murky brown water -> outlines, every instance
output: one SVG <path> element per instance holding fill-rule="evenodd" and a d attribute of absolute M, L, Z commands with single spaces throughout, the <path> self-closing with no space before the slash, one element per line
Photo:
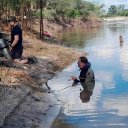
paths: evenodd
<path fill-rule="evenodd" d="M 63 108 L 59 117 L 54 126 L 54 128 L 112 128 L 128 128 L 128 108 L 127 110 L 128 102 L 128 45 L 128 27 L 127 23 L 122 23 L 118 25 L 116 25 L 107 26 L 101 29 L 87 30 L 86 32 L 82 30 L 76 31 L 68 31 L 58 36 L 63 38 L 64 41 L 71 43 L 73 47 L 77 48 L 78 50 L 87 51 L 89 60 L 92 64 L 92 69 L 94 70 L 96 78 L 96 85 L 92 95 L 89 102 L 82 103 L 79 97 L 80 91 L 81 86 L 71 87 L 72 82 L 68 80 L 70 76 L 74 75 L 79 76 L 79 70 L 76 62 L 75 62 L 67 68 L 62 71 L 49 82 L 49 84 L 54 91 L 55 95 L 62 101 Z M 119 35 L 122 35 L 124 39 L 124 43 L 122 44 L 119 43 Z"/>

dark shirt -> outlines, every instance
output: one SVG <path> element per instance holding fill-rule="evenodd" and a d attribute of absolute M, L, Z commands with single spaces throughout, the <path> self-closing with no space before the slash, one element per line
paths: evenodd
<path fill-rule="evenodd" d="M 17 43 L 13 48 L 13 50 L 18 51 L 22 51 L 23 50 L 22 41 L 22 30 L 20 26 L 19 25 L 15 25 L 12 30 L 11 33 L 11 43 L 13 43 L 14 39 L 15 34 L 16 35 L 19 35 L 19 39 Z"/>
<path fill-rule="evenodd" d="M 80 83 L 84 83 L 86 76 L 86 74 L 88 70 L 91 66 L 91 63 L 89 61 L 86 66 L 84 68 L 80 69 L 81 71 L 79 76 L 79 80 L 77 79 L 74 81 L 76 84 L 80 82 Z"/>

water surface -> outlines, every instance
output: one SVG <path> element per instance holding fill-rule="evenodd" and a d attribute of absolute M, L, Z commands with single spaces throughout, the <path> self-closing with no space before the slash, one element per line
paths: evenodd
<path fill-rule="evenodd" d="M 76 48 L 81 51 L 86 51 L 88 54 L 88 58 L 92 65 L 92 69 L 94 70 L 96 79 L 96 85 L 94 89 L 93 94 L 90 98 L 90 101 L 86 103 L 82 103 L 79 97 L 80 93 L 81 86 L 79 85 L 75 87 L 71 87 L 72 81 L 68 81 L 69 77 L 73 75 L 79 76 L 79 70 L 77 66 L 77 61 L 61 72 L 52 79 L 49 83 L 50 87 L 54 90 L 54 92 L 62 102 L 63 104 L 63 108 L 58 120 L 59 120 L 54 128 L 83 128 L 128 128 L 128 97 L 128 23 L 123 23 L 118 25 L 114 24 L 98 29 L 86 30 L 78 30 L 66 31 L 62 34 L 57 35 L 62 39 L 72 45 L 72 47 Z M 122 44 L 119 43 L 119 35 L 122 35 L 124 39 L 124 43 Z"/>

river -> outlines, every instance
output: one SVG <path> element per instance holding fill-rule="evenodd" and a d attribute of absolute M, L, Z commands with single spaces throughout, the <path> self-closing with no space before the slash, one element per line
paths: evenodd
<path fill-rule="evenodd" d="M 89 54 L 87 55 L 89 62 L 90 60 L 92 68 L 94 71 L 96 80 L 96 84 L 94 89 L 93 94 L 90 98 L 89 102 L 82 103 L 79 96 L 80 94 L 80 89 L 83 88 L 79 85 L 71 88 L 72 82 L 67 80 L 73 75 L 79 76 L 79 70 L 77 66 L 77 61 L 72 64 L 61 72 L 58 73 L 53 79 L 49 81 L 49 85 L 52 89 L 54 93 L 62 103 L 63 105 L 62 109 L 53 127 L 54 128 L 128 128 L 128 107 L 127 109 L 128 101 L 128 22 L 125 21 L 125 23 L 122 22 L 118 24 L 104 25 L 104 28 L 84 30 L 80 29 L 75 30 L 69 30 L 62 33 L 59 33 L 58 37 L 64 41 L 68 42 L 71 46 L 81 51 L 85 51 Z M 119 39 L 119 35 L 123 35 L 124 43 L 120 44 Z"/>

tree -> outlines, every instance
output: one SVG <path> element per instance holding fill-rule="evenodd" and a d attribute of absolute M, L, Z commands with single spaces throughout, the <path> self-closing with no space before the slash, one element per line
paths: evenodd
<path fill-rule="evenodd" d="M 117 15 L 118 11 L 116 10 L 118 10 L 116 6 L 117 5 L 111 5 L 109 9 L 108 10 L 108 16 L 112 16 Z"/>

